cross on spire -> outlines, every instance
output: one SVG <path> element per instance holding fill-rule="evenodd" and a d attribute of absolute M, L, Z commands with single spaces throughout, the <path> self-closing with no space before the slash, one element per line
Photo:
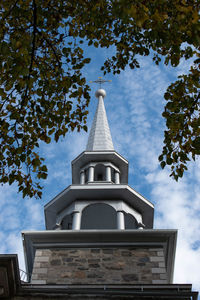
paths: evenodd
<path fill-rule="evenodd" d="M 105 80 L 101 77 L 98 77 L 98 79 L 94 81 L 90 81 L 90 83 L 96 83 L 100 84 L 100 89 L 101 87 L 101 85 L 107 82 L 112 82 L 112 80 Z"/>

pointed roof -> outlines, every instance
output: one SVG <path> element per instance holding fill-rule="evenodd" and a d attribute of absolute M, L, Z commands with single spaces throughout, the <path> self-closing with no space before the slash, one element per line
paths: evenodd
<path fill-rule="evenodd" d="M 103 100 L 106 95 L 106 94 L 105 90 L 101 89 L 100 89 L 96 91 L 95 95 L 98 99 L 98 104 L 90 132 L 86 149 L 86 151 L 90 151 L 109 150 L 114 150 L 112 139 L 108 122 L 107 118 L 104 104 L 104 100 Z"/>

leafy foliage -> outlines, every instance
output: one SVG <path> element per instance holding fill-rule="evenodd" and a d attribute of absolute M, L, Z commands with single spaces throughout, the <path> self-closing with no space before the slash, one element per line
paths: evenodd
<path fill-rule="evenodd" d="M 41 197 L 40 179 L 45 179 L 47 175 L 47 169 L 37 150 L 41 141 L 49 144 L 53 137 L 56 142 L 70 130 L 86 130 L 87 109 L 89 102 L 89 88 L 82 73 L 83 67 L 90 62 L 90 58 L 86 57 L 84 51 L 84 42 L 97 48 L 115 46 L 115 54 L 104 62 L 102 69 L 105 75 L 107 72 L 120 73 L 127 65 L 132 69 L 139 68 L 138 55 L 147 56 L 153 51 L 153 60 L 157 65 L 164 57 L 164 63 L 176 67 L 182 59 L 187 59 L 198 56 L 188 75 L 183 75 L 169 87 L 165 95 L 167 103 L 164 115 L 167 121 L 168 130 L 165 134 L 163 153 L 160 158 L 162 168 L 167 164 L 172 165 L 172 175 L 176 179 L 182 175 L 190 154 L 194 157 L 199 154 L 199 48 L 200 40 L 199 9 L 200 4 L 198 0 L 100 0 L 82 0 L 76 1 L 46 0 L 9 0 L 0 2 L 0 137 L 1 141 L 0 156 L 0 182 L 12 184 L 15 180 L 24 196 L 30 196 Z"/>
<path fill-rule="evenodd" d="M 163 115 L 166 119 L 167 131 L 165 131 L 165 135 L 163 151 L 159 158 L 161 162 L 161 167 L 164 167 L 166 164 L 171 165 L 172 175 L 176 180 L 183 175 L 184 170 L 187 170 L 187 163 L 190 159 L 191 156 L 194 161 L 197 155 L 200 155 L 200 96 L 199 89 L 200 85 L 199 78 L 199 69 L 191 68 L 190 73 L 186 75 L 179 76 L 179 80 L 169 86 L 165 94 L 165 98 L 167 101 Z"/>

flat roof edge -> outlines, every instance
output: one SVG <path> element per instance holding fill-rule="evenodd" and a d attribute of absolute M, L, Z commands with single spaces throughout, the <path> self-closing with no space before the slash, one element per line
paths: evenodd
<path fill-rule="evenodd" d="M 128 160 L 125 158 L 120 154 L 117 151 L 113 150 L 106 150 L 104 151 L 97 150 L 93 151 L 85 151 L 81 152 L 78 156 L 71 161 L 72 166 L 76 161 L 77 160 L 84 154 L 110 154 L 108 153 L 112 154 L 112 153 L 117 155 L 120 158 L 124 160 L 124 162 L 128 164 Z"/>
<path fill-rule="evenodd" d="M 72 190 L 76 190 L 78 186 L 79 191 L 80 190 L 83 189 L 87 190 L 91 190 L 101 188 L 101 189 L 103 188 L 108 190 L 109 189 L 124 189 L 124 188 L 128 190 L 144 201 L 146 203 L 154 209 L 154 204 L 150 201 L 145 198 L 139 193 L 132 188 L 132 187 L 127 184 L 117 184 L 109 185 L 107 184 L 103 185 L 95 184 L 89 185 L 91 184 L 86 185 L 78 184 L 71 184 L 63 190 L 51 200 L 47 203 L 44 206 L 45 211 L 51 204 L 64 195 L 67 191 Z"/>

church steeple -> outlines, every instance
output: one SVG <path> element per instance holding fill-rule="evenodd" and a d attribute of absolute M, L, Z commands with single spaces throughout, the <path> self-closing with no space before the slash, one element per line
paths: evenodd
<path fill-rule="evenodd" d="M 128 185 L 128 161 L 115 151 L 113 145 L 104 105 L 104 98 L 106 93 L 103 89 L 99 89 L 96 93 L 98 100 L 98 104 L 88 141 L 86 151 L 82 152 L 79 156 L 72 161 L 72 185 L 61 193 L 45 206 L 46 224 L 47 229 L 59 229 L 63 230 L 72 228 L 73 230 L 92 229 L 98 230 L 103 229 L 116 229 L 120 230 L 133 229 L 152 228 L 153 224 L 153 217 L 154 209 L 153 204 L 140 195 L 130 187 Z"/>
<path fill-rule="evenodd" d="M 101 151 L 109 150 L 113 151 L 114 149 L 112 139 L 108 122 L 104 105 L 104 99 L 106 95 L 106 94 L 105 90 L 101 89 L 100 89 L 96 91 L 95 95 L 98 99 L 98 104 L 90 132 L 86 149 L 86 151 Z"/>

